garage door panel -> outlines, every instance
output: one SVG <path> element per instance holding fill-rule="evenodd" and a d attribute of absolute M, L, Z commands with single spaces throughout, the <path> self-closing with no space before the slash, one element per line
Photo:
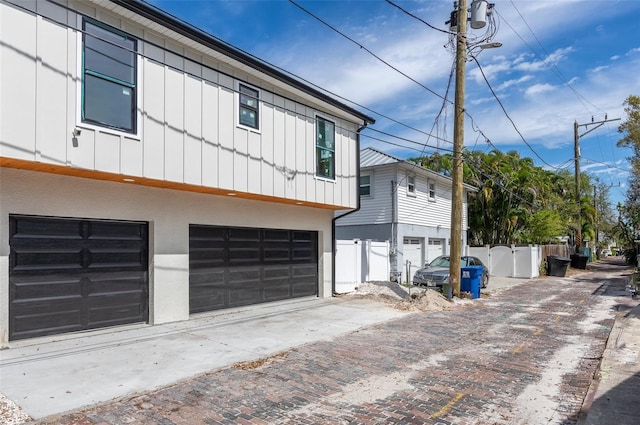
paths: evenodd
<path fill-rule="evenodd" d="M 229 265 L 239 265 L 244 264 L 248 265 L 255 264 L 260 262 L 260 249 L 256 247 L 248 247 L 236 245 L 237 246 L 229 246 Z"/>
<path fill-rule="evenodd" d="M 230 227 L 227 228 L 228 236 L 227 240 L 232 241 L 260 241 L 260 229 L 254 228 Z"/>
<path fill-rule="evenodd" d="M 264 296 L 264 300 L 265 302 L 281 300 L 291 298 L 293 294 L 291 293 L 289 284 L 284 284 L 280 286 L 271 286 L 267 289 L 265 289 Z"/>
<path fill-rule="evenodd" d="M 127 241 L 145 241 L 147 238 L 147 229 L 146 224 L 140 223 L 104 221 L 86 222 L 88 237 L 89 240 L 112 240 L 117 243 L 124 243 Z"/>
<path fill-rule="evenodd" d="M 247 288 L 237 289 L 233 289 L 228 292 L 228 307 L 237 307 L 256 304 L 256 300 L 263 300 L 263 293 L 261 288 L 253 288 L 249 287 Z"/>
<path fill-rule="evenodd" d="M 10 339 L 19 339 L 128 323 L 145 322 L 148 318 L 148 257 L 147 224 L 139 222 L 118 222 L 95 220 L 63 219 L 47 217 L 10 216 L 10 294 L 9 298 Z"/>
<path fill-rule="evenodd" d="M 45 302 L 49 299 L 53 299 L 69 297 L 82 297 L 82 287 L 80 278 L 68 278 L 52 279 L 49 277 L 42 277 L 39 279 L 32 279 L 28 278 L 14 279 L 12 290 L 13 291 L 12 298 L 21 302 L 34 302 L 38 300 Z"/>
<path fill-rule="evenodd" d="M 144 311 L 141 307 L 141 299 L 133 297 L 123 297 L 120 299 L 114 300 L 106 306 L 99 302 L 88 306 L 88 321 L 86 325 L 91 328 L 95 328 L 120 324 L 124 317 L 132 322 L 139 321 L 144 314 Z"/>
<path fill-rule="evenodd" d="M 12 332 L 14 339 L 21 339 L 67 332 L 77 331 L 82 329 L 82 309 L 75 300 L 55 300 L 45 304 L 41 303 L 37 303 L 14 306 L 11 322 Z"/>
<path fill-rule="evenodd" d="M 190 313 L 196 313 L 225 308 L 226 304 L 225 294 L 229 291 L 224 288 L 207 286 L 208 287 L 202 287 L 195 289 L 192 297 L 190 297 Z"/>
<path fill-rule="evenodd" d="M 311 266 L 303 264 L 298 265 L 292 265 L 292 276 L 296 279 L 306 278 L 311 279 L 317 279 L 318 276 L 316 267 Z"/>
<path fill-rule="evenodd" d="M 210 226 L 190 225 L 190 311 L 193 313 L 291 298 L 295 296 L 317 295 L 317 232 L 296 231 L 277 229 L 252 229 L 216 227 L 217 231 L 212 231 Z M 302 284 L 295 279 L 295 264 L 304 265 L 307 269 Z M 210 248 L 215 250 L 216 259 L 208 258 Z M 212 236 L 211 242 L 207 243 L 207 234 Z"/>
<path fill-rule="evenodd" d="M 35 249 L 29 250 L 26 248 L 22 249 L 11 249 L 11 267 L 14 273 L 25 272 L 29 273 L 41 270 L 48 274 L 51 269 L 73 269 L 78 270 L 82 269 L 83 257 L 83 251 L 78 249 L 70 250 L 57 250 L 51 249 L 47 250 Z"/>
<path fill-rule="evenodd" d="M 214 247 L 208 248 L 194 247 L 193 244 L 190 248 L 189 257 L 190 268 L 193 269 L 215 267 L 219 267 L 226 264 L 226 249 L 223 247 Z"/>
<path fill-rule="evenodd" d="M 106 269 L 121 270 L 125 269 L 142 270 L 147 268 L 146 260 L 147 254 L 139 249 L 124 249 L 120 251 L 116 249 L 107 250 L 103 249 L 95 250 L 90 248 L 87 253 L 88 254 L 87 263 L 87 267 L 91 269 Z"/>
<path fill-rule="evenodd" d="M 147 272 L 141 272 L 136 275 L 120 273 L 113 276 L 109 275 L 98 277 L 93 277 L 87 280 L 88 292 L 88 296 L 110 296 L 122 294 L 139 294 L 140 298 L 147 295 Z"/>
<path fill-rule="evenodd" d="M 82 221 L 69 219 L 62 222 L 58 222 L 56 226 L 52 226 L 47 222 L 38 217 L 31 218 L 22 216 L 19 221 L 12 222 L 11 227 L 12 237 L 18 240 L 23 238 L 30 239 L 38 239 L 45 240 L 49 239 L 62 240 L 66 239 L 73 240 L 82 240 L 83 236 Z"/>

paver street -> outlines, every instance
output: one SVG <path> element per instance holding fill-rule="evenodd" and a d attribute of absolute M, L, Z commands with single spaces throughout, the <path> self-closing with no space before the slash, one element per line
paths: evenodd
<path fill-rule="evenodd" d="M 414 313 L 347 334 L 333 340 L 310 343 L 261 361 L 241 364 L 208 373 L 164 388 L 40 422 L 54 424 L 229 424 L 233 423 L 256 424 L 394 423 L 413 424 L 575 424 L 609 336 L 620 297 L 630 297 L 625 290 L 628 268 L 610 264 L 565 278 L 550 277 L 538 279 L 446 311 Z"/>

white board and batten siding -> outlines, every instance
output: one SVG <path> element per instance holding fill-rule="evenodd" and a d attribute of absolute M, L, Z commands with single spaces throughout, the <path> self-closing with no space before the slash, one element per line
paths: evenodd
<path fill-rule="evenodd" d="M 129 19 L 144 20 L 129 13 L 121 16 L 92 2 L 60 2 L 138 39 L 137 55 L 138 134 L 129 134 L 82 123 L 80 117 L 81 16 L 49 1 L 16 2 L 4 1 L 0 3 L 0 58 L 2 62 L 0 118 L 0 156 L 10 158 L 208 187 L 353 209 L 357 204 L 356 163 L 358 118 L 288 88 L 253 69 L 231 67 L 232 60 L 213 52 L 205 54 L 206 48 L 166 30 L 161 35 L 158 24 L 144 26 Z M 315 177 L 315 116 L 320 116 L 335 123 L 335 181 Z M 260 129 L 253 130 L 237 125 L 238 82 L 257 88 L 260 92 Z M 78 127 L 82 134 L 73 138 L 72 131 Z"/>

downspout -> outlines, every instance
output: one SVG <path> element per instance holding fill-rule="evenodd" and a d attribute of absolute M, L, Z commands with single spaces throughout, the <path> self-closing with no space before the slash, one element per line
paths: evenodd
<path fill-rule="evenodd" d="M 356 208 L 332 219 L 332 296 L 337 295 L 336 290 L 336 250 L 337 246 L 336 237 L 336 220 L 356 212 L 360 210 L 361 206 L 359 190 L 360 164 L 360 132 L 368 126 L 366 121 L 360 126 L 356 132 L 356 180 L 358 183 L 357 187 L 358 187 Z"/>
<path fill-rule="evenodd" d="M 392 180 L 391 182 L 391 243 L 390 252 L 392 259 L 390 266 L 390 273 L 397 283 L 401 283 L 400 280 L 401 272 L 398 274 L 398 262 L 397 253 L 398 249 L 397 232 L 397 188 L 396 181 Z"/>

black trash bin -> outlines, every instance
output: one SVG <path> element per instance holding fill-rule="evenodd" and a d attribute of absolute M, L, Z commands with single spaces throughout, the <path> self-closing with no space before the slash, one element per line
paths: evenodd
<path fill-rule="evenodd" d="M 572 256 L 571 254 L 571 267 L 574 268 L 581 269 L 585 269 L 587 268 L 587 264 L 589 257 L 588 255 L 577 254 L 573 254 Z"/>
<path fill-rule="evenodd" d="M 569 258 L 552 255 L 547 257 L 547 270 L 549 276 L 553 276 L 564 277 L 566 274 L 567 269 L 572 260 Z"/>

